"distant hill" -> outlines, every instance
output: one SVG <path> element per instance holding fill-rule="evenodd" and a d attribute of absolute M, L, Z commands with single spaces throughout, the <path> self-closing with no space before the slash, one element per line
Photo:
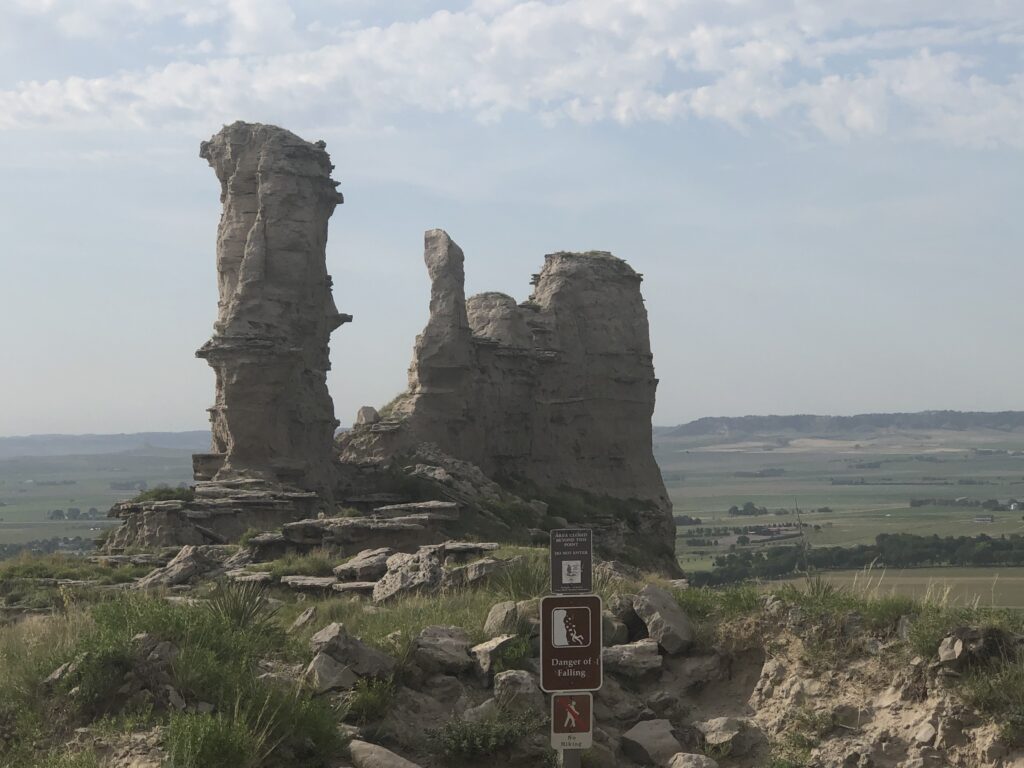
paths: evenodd
<path fill-rule="evenodd" d="M 1024 411 L 978 412 L 967 412 L 943 410 L 912 413 L 877 413 L 848 416 L 799 415 L 779 416 L 705 417 L 683 425 L 657 430 L 660 436 L 680 436 L 776 434 L 786 432 L 815 435 L 844 434 L 886 429 L 928 430 L 943 429 L 953 430 L 988 429 L 1008 431 L 1024 428 Z"/>
<path fill-rule="evenodd" d="M 209 449 L 211 438 L 209 430 L 180 432 L 150 432 L 122 434 L 95 434 L 73 435 L 50 434 L 9 437 L 0 437 L 0 460 L 22 456 L 47 456 L 80 455 L 173 450 L 205 451 Z"/>

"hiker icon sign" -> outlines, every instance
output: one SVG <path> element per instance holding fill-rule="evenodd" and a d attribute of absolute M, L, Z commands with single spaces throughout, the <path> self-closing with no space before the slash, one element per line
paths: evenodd
<path fill-rule="evenodd" d="M 552 747 L 556 749 L 586 749 L 592 746 L 593 719 L 592 714 L 593 703 L 592 694 L 586 692 L 570 693 L 557 693 L 551 696 L 551 727 Z"/>
<path fill-rule="evenodd" d="M 591 622 L 590 608 L 586 607 L 568 607 L 564 608 L 555 608 L 552 612 L 552 646 L 556 648 L 584 648 L 589 646 L 591 642 L 590 632 Z"/>

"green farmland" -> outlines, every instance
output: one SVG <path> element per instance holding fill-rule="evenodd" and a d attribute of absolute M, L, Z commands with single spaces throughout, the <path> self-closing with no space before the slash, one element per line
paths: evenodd
<path fill-rule="evenodd" d="M 190 452 L 170 449 L 151 449 L 147 451 L 75 456 L 40 456 L 0 459 L 0 544 L 17 544 L 54 537 L 93 537 L 114 522 L 104 518 L 113 502 L 135 496 L 136 490 L 115 490 L 111 485 L 143 480 L 149 487 L 162 483 L 173 485 L 191 481 Z M 103 517 L 99 520 L 49 520 L 51 510 L 76 507 L 84 512 L 95 507 Z"/>
<path fill-rule="evenodd" d="M 770 524 L 797 524 L 797 507 L 804 537 L 813 546 L 845 546 L 870 543 L 880 533 L 912 533 L 920 535 L 961 536 L 1024 534 L 1024 510 L 990 511 L 974 506 L 910 506 L 911 499 L 966 500 L 974 501 L 1024 499 L 1024 432 L 995 430 L 880 431 L 827 438 L 793 434 L 745 436 L 741 439 L 712 436 L 673 437 L 660 429 L 655 438 L 655 451 L 677 514 L 701 518 L 704 527 L 731 527 Z M 714 556 L 729 551 L 736 537 L 718 537 L 719 546 L 687 546 L 693 528 L 679 527 L 677 547 L 684 570 L 708 569 Z M 770 511 L 768 515 L 732 516 L 726 510 L 749 501 Z M 976 522 L 976 516 L 993 514 L 993 522 Z M 770 514 L 783 509 L 787 514 Z"/>

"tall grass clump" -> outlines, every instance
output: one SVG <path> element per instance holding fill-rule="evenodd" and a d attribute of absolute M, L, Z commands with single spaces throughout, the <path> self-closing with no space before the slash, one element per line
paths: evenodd
<path fill-rule="evenodd" d="M 251 741 L 249 730 L 241 723 L 225 715 L 176 713 L 171 716 L 165 739 L 165 749 L 167 753 L 167 768 L 205 768 L 209 766 L 221 766 L 225 768 L 253 768 L 257 765 L 255 747 Z"/>
<path fill-rule="evenodd" d="M 518 559 L 500 571 L 491 579 L 488 591 L 498 599 L 518 601 L 542 596 L 550 592 L 550 575 L 548 558 L 544 552 L 528 551 Z"/>
<path fill-rule="evenodd" d="M 258 569 L 270 572 L 275 582 L 279 581 L 283 576 L 292 575 L 310 576 L 317 577 L 332 576 L 334 566 L 338 564 L 339 559 L 333 556 L 326 549 L 317 549 L 305 554 L 296 554 L 292 553 L 273 561 L 260 565 Z"/>
<path fill-rule="evenodd" d="M 250 585 L 218 584 L 208 604 L 196 606 L 172 604 L 154 595 L 128 594 L 92 607 L 92 625 L 75 647 L 82 660 L 74 681 L 80 692 L 76 698 L 84 714 L 91 717 L 116 712 L 122 703 L 116 692 L 128 670 L 140 673 L 134 636 L 143 633 L 156 640 L 172 642 L 179 651 L 170 663 L 171 683 L 187 700 L 210 702 L 218 715 L 179 718 L 170 725 L 175 746 L 173 766 L 223 765 L 227 768 L 260 766 L 279 745 L 288 743 L 292 749 L 329 756 L 338 746 L 336 715 L 328 703 L 312 699 L 297 686 L 283 686 L 255 679 L 260 659 L 281 655 L 286 643 L 284 633 L 261 590 Z M 241 736 L 249 746 L 244 752 L 236 748 Z"/>

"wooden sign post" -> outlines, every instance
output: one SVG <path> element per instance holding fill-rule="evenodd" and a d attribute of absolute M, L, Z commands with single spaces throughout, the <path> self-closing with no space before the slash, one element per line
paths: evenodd
<path fill-rule="evenodd" d="M 602 649 L 602 602 L 599 596 L 591 594 L 593 579 L 592 531 L 588 529 L 561 529 L 551 531 L 551 588 L 554 595 L 542 598 L 540 606 L 541 620 L 540 688 L 551 695 L 551 745 L 559 751 L 563 768 L 580 768 L 582 751 L 592 745 L 593 721 L 593 691 L 600 690 L 603 680 Z"/>

